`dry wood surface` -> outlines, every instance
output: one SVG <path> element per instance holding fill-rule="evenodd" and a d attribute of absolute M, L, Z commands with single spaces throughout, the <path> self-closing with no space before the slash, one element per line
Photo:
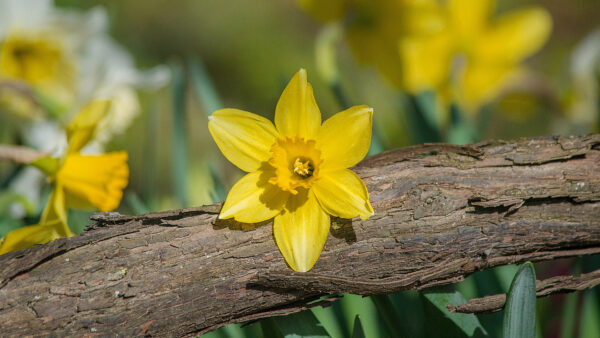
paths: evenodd
<path fill-rule="evenodd" d="M 509 141 L 492 141 L 463 146 L 432 144 L 403 148 L 370 157 L 354 168 L 367 185 L 376 215 L 365 221 L 335 219 L 322 255 L 313 270 L 307 273 L 295 273 L 287 267 L 273 240 L 271 222 L 253 225 L 215 219 L 221 204 L 133 216 L 108 213 L 94 215 L 88 230 L 80 235 L 0 256 L 0 330 L 2 336 L 46 336 L 119 335 L 182 336 L 197 335 L 227 324 L 294 312 L 316 305 L 314 301 L 334 292 L 347 292 L 364 295 L 391 293 L 408 289 L 419 289 L 459 282 L 473 272 L 505 264 L 547 260 L 600 253 L 600 133 L 578 137 L 547 137 Z"/>

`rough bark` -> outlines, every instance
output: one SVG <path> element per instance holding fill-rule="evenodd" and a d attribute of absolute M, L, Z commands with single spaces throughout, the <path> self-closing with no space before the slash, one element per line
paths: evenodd
<path fill-rule="evenodd" d="M 588 289 L 600 284 L 600 269 L 595 271 L 577 276 L 558 276 L 542 280 L 536 280 L 536 293 L 537 297 L 542 297 L 558 293 L 566 293 Z M 506 294 L 498 294 L 483 297 L 470 299 L 467 303 L 459 305 L 446 305 L 450 312 L 469 313 L 474 313 L 479 314 L 496 312 L 502 310 L 506 301 Z"/>
<path fill-rule="evenodd" d="M 182 336 L 206 332 L 226 324 L 293 312 L 306 308 L 308 303 L 333 292 L 348 292 L 365 295 L 389 293 L 407 289 L 419 289 L 457 282 L 473 272 L 500 265 L 600 253 L 600 134 L 566 138 L 555 137 L 485 142 L 468 146 L 436 145 L 415 146 L 383 153 L 367 159 L 354 169 L 368 185 L 376 215 L 365 221 L 335 219 L 322 255 L 310 273 L 294 273 L 287 267 L 274 242 L 270 223 L 250 225 L 216 219 L 220 204 L 137 216 L 124 216 L 114 213 L 95 214 L 89 230 L 78 236 L 0 256 L 0 320 L 3 335 L 73 335 L 98 334 Z"/>

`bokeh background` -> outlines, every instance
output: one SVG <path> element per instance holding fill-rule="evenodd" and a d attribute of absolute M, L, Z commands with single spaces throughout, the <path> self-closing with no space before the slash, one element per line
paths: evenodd
<path fill-rule="evenodd" d="M 116 133 L 106 145 L 106 150 L 126 150 L 129 154 L 130 179 L 118 212 L 132 214 L 209 204 L 224 199 L 228 190 L 243 174 L 222 156 L 208 133 L 207 118 L 214 110 L 224 107 L 238 108 L 272 118 L 277 101 L 288 80 L 301 68 L 306 68 L 324 119 L 353 104 L 366 104 L 374 108 L 374 139 L 370 154 L 422 142 L 468 143 L 489 139 L 580 134 L 600 131 L 600 20 L 600 2 L 593 0 L 564 1 L 556 0 L 530 1 L 498 0 L 493 17 L 531 6 L 544 8 L 551 17 L 551 34 L 539 49 L 519 63 L 528 69 L 526 76 L 502 88 L 473 114 L 451 112 L 451 108 L 431 99 L 431 92 L 415 94 L 394 86 L 372 65 L 361 64 L 344 35 L 344 28 L 356 13 L 346 14 L 341 20 L 322 20 L 305 8 L 324 5 L 317 2 L 285 0 L 174 1 L 158 0 L 94 1 L 56 0 L 57 7 L 86 11 L 99 6 L 106 10 L 110 35 L 134 57 L 137 68 L 141 70 L 162 66 L 169 70 L 169 80 L 151 88 L 138 89 L 140 112 L 123 133 Z M 442 323 L 443 313 L 415 291 L 395 295 L 366 298 L 348 295 L 328 309 L 316 309 L 312 311 L 332 336 L 350 336 L 355 316 L 359 314 L 367 337 L 388 336 L 432 336 L 427 323 Z M 538 336 L 543 337 L 600 337 L 600 311 L 597 290 L 538 300 Z M 466 298 L 507 291 L 516 268 L 509 266 L 478 273 L 455 287 Z M 538 279 L 555 275 L 590 271 L 600 265 L 598 257 L 536 264 Z M 210 335 L 227 337 L 259 336 L 266 332 L 285 332 L 286 319 L 272 319 L 243 328 L 233 324 Z M 31 121 L 26 118 L 0 119 L 1 143 L 27 145 L 26 127 Z M 5 207 L 0 229 L 3 235 L 11 229 L 36 222 L 44 204 L 33 200 L 23 218 L 16 217 Z M 0 161 L 0 181 L 5 192 L 23 166 Z M 479 320 L 491 336 L 500 336 L 502 313 L 479 316 Z M 70 210 L 69 226 L 77 232 L 84 230 L 90 212 Z M 401 329 L 385 318 L 391 314 L 398 315 Z M 365 45 L 366 53 L 379 53 L 370 46 Z M 40 201 L 49 191 L 42 189 Z"/>

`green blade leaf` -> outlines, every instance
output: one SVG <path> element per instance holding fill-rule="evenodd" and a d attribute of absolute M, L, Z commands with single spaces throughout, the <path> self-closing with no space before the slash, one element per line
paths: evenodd
<path fill-rule="evenodd" d="M 528 262 L 522 265 L 517 272 L 514 278 L 510 288 L 504 312 L 503 327 L 503 338 L 535 338 L 536 310 L 536 279 L 533 264 Z"/>
<path fill-rule="evenodd" d="M 581 319 L 580 326 L 580 337 L 585 338 L 600 337 L 600 324 L 598 319 L 600 318 L 600 309 L 599 307 L 595 289 L 591 289 L 585 292 Z"/>
<path fill-rule="evenodd" d="M 339 301 L 341 310 L 347 326 L 348 336 L 352 330 L 352 325 L 354 318 L 357 314 L 360 315 L 362 325 L 366 336 L 369 337 L 376 337 L 389 336 L 382 324 L 382 320 L 378 315 L 378 311 L 370 297 L 366 298 L 359 295 L 344 294 L 344 297 Z"/>
<path fill-rule="evenodd" d="M 446 307 L 447 304 L 457 305 L 466 303 L 466 300 L 461 293 L 450 288 L 443 288 L 424 292 L 422 296 L 438 311 L 428 311 L 429 319 L 434 320 L 437 334 L 443 335 L 447 337 L 451 335 L 450 332 L 454 332 L 454 336 L 477 337 L 483 337 L 487 336 L 487 332 L 480 323 L 478 318 L 473 314 L 451 313 Z"/>
<path fill-rule="evenodd" d="M 361 323 L 359 315 L 356 315 L 353 329 L 352 338 L 364 338 L 366 337 Z"/>
<path fill-rule="evenodd" d="M 188 164 L 187 160 L 188 156 L 186 124 L 185 119 L 185 96 L 186 92 L 185 83 L 185 75 L 183 67 L 177 63 L 172 66 L 172 78 L 173 112 L 173 125 L 171 151 L 172 179 L 175 195 L 179 203 L 183 207 L 188 207 L 188 201 L 187 180 L 188 174 Z"/>
<path fill-rule="evenodd" d="M 216 110 L 223 108 L 223 105 L 220 97 L 215 87 L 212 79 L 206 69 L 200 58 L 196 57 L 188 61 L 188 65 L 193 89 L 197 99 L 198 99 L 208 117 Z"/>
<path fill-rule="evenodd" d="M 390 335 L 394 337 L 401 337 L 404 330 L 400 323 L 400 317 L 398 314 L 396 309 L 390 299 L 388 295 L 375 295 L 370 297 L 375 305 L 377 309 L 379 315 L 383 320 Z"/>
<path fill-rule="evenodd" d="M 266 320 L 261 321 L 261 326 L 265 337 L 283 337 L 287 338 L 304 337 L 330 337 L 330 336 L 322 325 L 310 310 L 306 310 L 301 312 L 295 313 L 290 315 L 270 318 Z"/>

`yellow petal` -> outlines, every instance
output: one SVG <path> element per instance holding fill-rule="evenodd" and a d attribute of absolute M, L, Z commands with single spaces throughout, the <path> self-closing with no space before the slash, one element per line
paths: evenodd
<path fill-rule="evenodd" d="M 66 209 L 64 209 L 64 198 L 61 186 L 57 186 L 52 192 L 41 218 L 40 224 L 27 226 L 9 232 L 4 238 L 0 246 L 0 255 L 9 252 L 23 249 L 38 244 L 42 244 L 61 237 L 69 237 L 73 235 L 66 224 Z"/>
<path fill-rule="evenodd" d="M 464 108 L 466 113 L 472 116 L 477 113 L 479 107 L 484 104 L 496 98 L 505 87 L 519 76 L 519 69 L 515 66 L 495 66 L 487 64 L 480 64 L 472 63 L 467 65 L 460 84 L 462 86 L 459 91 L 459 101 Z"/>
<path fill-rule="evenodd" d="M 320 178 L 312 188 L 320 204 L 327 213 L 334 216 L 344 218 L 352 218 L 359 216 L 363 219 L 369 218 L 374 212 L 370 204 L 368 191 L 363 181 L 353 171 L 346 169 L 330 172 Z"/>
<path fill-rule="evenodd" d="M 482 36 L 476 51 L 477 58 L 496 63 L 515 63 L 519 62 L 524 58 L 538 51 L 547 40 L 550 34 L 552 26 L 552 21 L 550 15 L 545 9 L 539 8 L 531 8 L 513 12 L 505 15 L 498 19 L 486 34 Z"/>
<path fill-rule="evenodd" d="M 69 124 L 66 129 L 67 133 L 67 138 L 69 145 L 68 152 L 70 153 L 79 152 L 94 136 L 96 131 L 96 127 L 109 111 L 110 105 L 110 101 L 104 101 L 95 101 L 85 105 L 82 109 Z"/>
<path fill-rule="evenodd" d="M 354 56 L 359 64 L 364 65 L 371 65 L 375 66 L 380 74 L 392 85 L 396 87 L 401 87 L 402 83 L 402 74 L 400 66 L 400 58 L 395 44 L 396 38 L 392 41 L 376 34 L 377 32 L 362 29 L 362 27 L 351 27 L 346 28 L 346 39 L 351 49 Z"/>
<path fill-rule="evenodd" d="M 50 224 L 40 224 L 36 225 L 32 225 L 19 228 L 8 233 L 4 238 L 0 246 L 0 255 L 10 252 L 27 248 L 37 244 L 42 244 L 61 237 L 58 233 L 57 227 L 53 226 Z"/>
<path fill-rule="evenodd" d="M 330 225 L 330 220 L 329 216 L 321 207 L 316 199 L 312 190 L 303 190 L 296 195 L 290 196 L 282 213 L 275 217 L 273 230 L 276 243 L 289 266 L 295 271 L 306 272 L 312 268 L 320 255 L 326 240 Z"/>
<path fill-rule="evenodd" d="M 317 139 L 317 147 L 321 152 L 321 170 L 331 170 L 347 168 L 353 166 L 363 159 L 369 150 L 371 138 L 373 109 L 363 105 L 359 106 L 355 106 L 336 114 L 324 122 L 319 131 Z"/>
<path fill-rule="evenodd" d="M 55 220 L 59 220 L 63 226 L 63 227 L 57 230 L 60 236 L 64 236 L 69 237 L 73 235 L 67 225 L 67 211 L 66 207 L 64 190 L 61 184 L 57 183 L 54 187 L 52 191 L 46 206 L 43 211 L 41 216 L 40 223 L 51 223 L 55 221 Z"/>
<path fill-rule="evenodd" d="M 491 0 L 450 0 L 447 5 L 449 14 L 450 22 L 456 36 L 461 42 L 466 43 L 473 38 L 485 30 L 487 24 L 494 10 L 495 5 L 495 1 Z"/>
<path fill-rule="evenodd" d="M 398 49 L 401 61 L 402 83 L 402 88 L 409 92 L 414 94 L 439 87 L 449 76 L 452 53 L 452 38 L 446 31 L 435 35 L 427 36 L 421 36 L 417 35 L 404 37 L 398 41 Z"/>
<path fill-rule="evenodd" d="M 70 154 L 66 157 L 63 165 L 56 176 L 56 182 L 64 187 L 67 194 L 66 199 L 68 204 L 71 195 L 80 201 L 84 201 L 101 211 L 109 211 L 115 209 L 120 204 L 123 189 L 127 186 L 129 174 L 129 169 L 127 165 L 128 153 L 123 151 L 121 152 L 113 152 L 101 155 L 92 155 Z"/>
<path fill-rule="evenodd" d="M 279 135 L 272 123 L 268 120 L 258 115 L 235 109 L 222 109 L 213 113 L 209 120 L 209 130 L 213 138 L 221 151 L 228 160 L 241 169 L 247 172 L 257 171 L 261 166 L 261 163 L 268 161 L 271 156 L 270 149 L 275 142 Z"/>
<path fill-rule="evenodd" d="M 284 90 L 276 106 L 275 119 L 275 124 L 279 133 L 283 136 L 299 136 L 306 140 L 315 139 L 319 130 L 321 123 L 321 115 L 315 100 L 312 87 L 307 81 L 307 72 L 303 69 L 299 70 L 290 81 Z"/>
<path fill-rule="evenodd" d="M 282 190 L 275 185 L 268 183 L 269 178 L 274 175 L 274 171 L 264 171 L 260 170 L 248 174 L 241 178 L 231 189 L 220 213 L 219 218 L 223 219 L 232 218 L 240 222 L 249 223 L 258 223 L 272 218 L 276 215 L 280 213 L 288 197 L 289 193 Z"/>

